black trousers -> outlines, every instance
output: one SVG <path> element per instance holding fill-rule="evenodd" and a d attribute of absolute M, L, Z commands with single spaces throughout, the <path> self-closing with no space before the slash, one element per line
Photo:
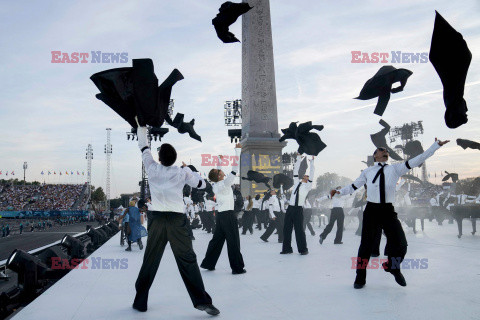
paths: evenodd
<path fill-rule="evenodd" d="M 237 214 L 233 211 L 226 211 L 222 212 L 217 212 L 216 219 L 216 226 L 211 240 L 209 243 L 205 257 L 201 264 L 201 268 L 214 269 L 221 253 L 225 240 L 227 243 L 227 248 L 230 265 L 233 271 L 241 271 L 245 267 L 242 255 L 240 251 L 240 240 L 238 227 Z"/>
<path fill-rule="evenodd" d="M 275 217 L 276 219 L 275 220 L 270 218 L 269 221 L 268 227 L 264 233 L 261 237 L 262 239 L 267 240 L 271 235 L 275 229 L 277 229 L 278 235 L 278 242 L 283 242 L 284 238 L 283 227 L 284 229 L 284 216 L 282 212 L 274 212 Z"/>
<path fill-rule="evenodd" d="M 142 307 L 147 307 L 149 290 L 153 282 L 165 249 L 167 242 L 169 242 L 172 250 L 180 273 L 194 306 L 201 304 L 212 304 L 212 299 L 205 290 L 195 253 L 192 246 L 192 241 L 189 236 L 186 226 L 186 219 L 182 213 L 152 211 L 150 214 L 150 226 L 142 266 L 135 284 L 136 290 L 135 305 Z"/>
<path fill-rule="evenodd" d="M 379 228 L 383 229 L 387 238 L 388 248 L 388 258 L 387 267 L 392 271 L 400 269 L 400 265 L 406 255 L 407 249 L 407 241 L 403 229 L 392 204 L 379 204 L 368 202 L 364 212 L 361 242 L 358 252 L 357 261 L 357 277 L 356 282 L 361 283 L 365 283 L 366 277 L 366 268 L 375 244 L 375 240 L 378 233 Z"/>
<path fill-rule="evenodd" d="M 338 243 L 342 241 L 345 215 L 344 214 L 343 208 L 338 207 L 335 207 L 331 209 L 331 214 L 329 222 L 320 236 L 324 239 L 326 238 L 331 231 L 335 223 L 337 221 L 337 225 L 336 236 L 334 240 L 334 243 Z"/>
<path fill-rule="evenodd" d="M 244 213 L 242 217 L 242 228 L 243 226 L 242 234 L 246 234 L 247 229 L 251 233 L 253 233 L 253 212 L 251 211 L 244 211 Z"/>
<path fill-rule="evenodd" d="M 315 233 L 313 229 L 312 225 L 310 221 L 312 216 L 313 210 L 312 208 L 304 208 L 303 213 L 304 214 L 303 227 L 304 232 L 305 232 L 307 226 L 312 235 L 316 234 Z"/>
<path fill-rule="evenodd" d="M 207 211 L 204 216 L 205 220 L 205 227 L 207 232 L 210 233 L 215 227 L 215 222 L 214 218 L 213 211 Z"/>
<path fill-rule="evenodd" d="M 308 251 L 306 242 L 306 238 L 305 233 L 303 229 L 303 207 L 299 206 L 289 206 L 286 213 L 284 223 L 284 235 L 282 251 L 292 251 L 291 241 L 292 237 L 292 232 L 294 228 L 297 245 L 298 252 L 300 253 Z"/>

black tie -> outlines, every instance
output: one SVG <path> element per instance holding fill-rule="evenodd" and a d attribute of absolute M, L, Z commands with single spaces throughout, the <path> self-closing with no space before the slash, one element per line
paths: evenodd
<path fill-rule="evenodd" d="M 376 179 L 380 176 L 380 203 L 385 203 L 385 180 L 384 167 L 388 164 L 383 164 L 379 163 L 379 166 L 381 166 L 381 169 L 378 171 L 373 180 L 372 183 L 375 183 Z"/>
<path fill-rule="evenodd" d="M 300 181 L 297 187 L 294 192 L 295 195 L 296 193 L 295 202 L 295 206 L 298 206 L 299 198 L 299 189 L 301 185 L 301 183 Z"/>

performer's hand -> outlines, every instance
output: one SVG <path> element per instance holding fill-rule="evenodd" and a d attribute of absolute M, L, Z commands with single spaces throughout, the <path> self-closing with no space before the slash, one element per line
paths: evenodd
<path fill-rule="evenodd" d="M 235 146 L 235 148 L 242 148 L 242 145 L 239 143 L 238 142 Z"/>
<path fill-rule="evenodd" d="M 435 137 L 435 141 L 441 146 L 442 146 L 447 143 L 451 141 L 449 140 L 441 141 L 436 138 Z"/>
<path fill-rule="evenodd" d="M 311 161 L 314 161 L 315 156 L 312 156 Z"/>
<path fill-rule="evenodd" d="M 340 193 L 336 190 L 332 189 L 330 192 L 331 199 L 332 198 L 333 198 L 335 194 Z"/>
<path fill-rule="evenodd" d="M 276 217 L 274 217 L 271 219 L 275 221 L 276 219 Z"/>
<path fill-rule="evenodd" d="M 182 168 L 188 166 L 185 164 L 186 163 L 182 161 L 182 167 L 181 165 Z"/>

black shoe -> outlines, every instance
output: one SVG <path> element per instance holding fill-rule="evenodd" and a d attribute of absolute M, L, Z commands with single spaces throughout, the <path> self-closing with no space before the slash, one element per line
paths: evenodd
<path fill-rule="evenodd" d="M 308 255 L 309 251 L 307 250 L 305 251 L 300 252 L 301 255 Z"/>
<path fill-rule="evenodd" d="M 202 265 L 199 266 L 202 268 L 210 271 L 214 271 L 216 269 L 214 268 L 208 268 Z"/>
<path fill-rule="evenodd" d="M 145 312 L 147 311 L 147 306 L 141 306 L 134 303 L 133 302 L 132 308 L 138 310 L 136 311 Z"/>
<path fill-rule="evenodd" d="M 314 236 L 317 234 L 314 232 L 312 232 L 311 235 Z"/>
<path fill-rule="evenodd" d="M 259 238 L 265 242 L 268 242 L 268 240 L 262 237 Z"/>
<path fill-rule="evenodd" d="M 365 285 L 366 284 L 354 283 L 354 285 L 353 285 L 355 289 L 362 289 Z"/>
<path fill-rule="evenodd" d="M 220 311 L 215 307 L 211 304 L 200 304 L 202 305 L 197 305 L 195 308 L 199 310 L 204 311 L 208 314 L 211 315 L 216 315 L 220 314 Z"/>
<path fill-rule="evenodd" d="M 394 276 L 396 282 L 401 286 L 405 287 L 407 284 L 405 279 L 403 275 L 400 270 L 397 270 L 399 271 L 391 272 Z"/>
<path fill-rule="evenodd" d="M 233 270 L 232 269 L 232 274 L 236 275 L 239 274 L 243 274 L 247 272 L 245 271 L 247 270 L 243 269 L 239 271 Z"/>
<path fill-rule="evenodd" d="M 283 243 L 283 240 L 278 240 L 278 243 Z"/>
<path fill-rule="evenodd" d="M 394 276 L 395 280 L 399 285 L 404 287 L 407 285 L 404 277 L 400 270 L 401 269 L 393 269 L 395 270 L 389 269 L 387 267 L 387 262 L 386 262 L 382 264 L 383 267 L 385 272 L 389 272 L 390 273 Z"/>
<path fill-rule="evenodd" d="M 131 248 L 131 246 L 130 246 L 126 248 L 125 251 L 132 251 Z"/>
<path fill-rule="evenodd" d="M 343 244 L 343 242 L 339 241 L 341 242 L 334 242 L 334 244 Z"/>
<path fill-rule="evenodd" d="M 193 236 L 189 237 L 192 239 L 190 240 L 195 240 L 195 237 Z"/>
<path fill-rule="evenodd" d="M 320 235 L 319 242 L 321 244 L 323 244 L 324 239 L 322 235 Z"/>
<path fill-rule="evenodd" d="M 379 254 L 375 253 L 373 253 L 372 252 L 371 257 L 379 257 Z"/>
<path fill-rule="evenodd" d="M 284 251 L 281 251 L 280 254 L 292 254 L 293 252 L 293 250 L 288 250 Z"/>
<path fill-rule="evenodd" d="M 138 240 L 138 243 L 140 250 L 143 250 L 143 244 L 141 240 Z"/>
<path fill-rule="evenodd" d="M 366 282 L 365 283 L 365 279 L 363 277 L 359 277 L 357 274 L 355 281 L 354 282 L 354 288 L 356 289 L 360 289 L 364 287 Z"/>
<path fill-rule="evenodd" d="M 246 235 L 246 232 L 242 232 L 242 235 Z"/>

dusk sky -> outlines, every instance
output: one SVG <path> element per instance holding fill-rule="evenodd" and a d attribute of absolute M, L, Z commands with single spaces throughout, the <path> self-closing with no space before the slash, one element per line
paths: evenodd
<path fill-rule="evenodd" d="M 28 161 L 27 179 L 51 183 L 80 183 L 87 178 L 76 175 L 76 171 L 86 172 L 85 150 L 90 142 L 94 151 L 92 185 L 105 187 L 106 165 L 104 150 L 107 128 L 112 128 L 111 137 L 113 146 L 111 197 L 137 191 L 141 173 L 141 158 L 137 143 L 125 139 L 130 126 L 107 106 L 95 98 L 98 90 L 89 78 L 94 73 L 112 68 L 129 67 L 134 58 L 152 58 L 160 84 L 175 67 L 186 77 L 174 86 L 171 97 L 176 100 L 174 112 L 185 113 L 187 121 L 195 117 L 195 129 L 202 137 L 202 143 L 180 134 L 173 127 L 163 140 L 174 145 L 179 153 L 177 165 L 183 160 L 208 173 L 209 167 L 200 167 L 202 153 L 234 155 L 223 117 L 224 100 L 241 99 L 241 43 L 225 44 L 218 39 L 211 23 L 222 1 L 81 1 L 71 2 L 46 0 L 37 2 L 5 1 L 0 3 L 1 65 L 1 96 L 0 117 L 3 129 L 0 141 L 0 178 L 5 179 L 5 171 L 15 171 L 15 177 L 23 179 L 23 162 Z M 272 25 L 279 128 L 286 128 L 291 121 L 310 121 L 326 126 L 319 134 L 327 146 L 315 160 L 316 176 L 331 171 L 354 180 L 365 166 L 361 161 L 375 150 L 369 135 L 380 130 L 379 120 L 383 119 L 393 127 L 409 122 L 422 120 L 425 131 L 419 138 L 425 148 L 430 147 L 436 137 L 453 141 L 437 152 L 426 164 L 433 183 L 440 183 L 439 171 L 458 172 L 461 179 L 480 175 L 480 151 L 457 147 L 455 140 L 461 138 L 480 142 L 480 64 L 477 58 L 480 51 L 480 2 L 471 0 L 459 2 L 447 1 L 301 1 L 271 0 L 270 4 Z M 436 9 L 465 39 L 473 56 L 468 75 L 464 95 L 468 108 L 468 123 L 452 131 L 445 124 L 441 81 L 431 63 L 391 63 L 391 52 L 429 53 Z M 365 82 L 385 64 L 414 71 L 403 92 L 393 94 L 383 117 L 372 114 L 377 100 L 355 100 Z M 91 63 L 91 55 L 86 63 L 52 63 L 52 51 L 71 53 L 97 51 L 128 54 L 128 63 Z M 352 63 L 352 51 L 389 53 L 388 63 Z M 241 18 L 230 29 L 241 40 Z M 293 152 L 299 146 L 290 139 L 284 151 Z M 76 176 L 58 176 L 58 171 L 74 171 Z M 56 176 L 40 175 L 48 170 L 57 172 Z M 161 143 L 153 141 L 153 150 Z"/>

